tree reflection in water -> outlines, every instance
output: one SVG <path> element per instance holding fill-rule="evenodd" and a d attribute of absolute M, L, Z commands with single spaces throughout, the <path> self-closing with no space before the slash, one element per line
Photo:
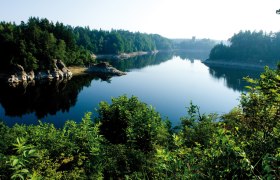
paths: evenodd
<path fill-rule="evenodd" d="M 42 118 L 49 114 L 54 115 L 58 111 L 66 112 L 69 111 L 70 107 L 75 105 L 79 93 L 83 88 L 85 86 L 89 86 L 94 76 L 83 76 L 81 77 L 74 77 L 69 81 L 50 81 L 41 82 L 34 84 L 30 84 L 26 86 L 23 84 L 19 85 L 16 87 L 11 87 L 5 83 L 1 83 L 0 94 L 0 102 L 5 111 L 5 116 L 20 116 L 31 113 L 35 112 L 38 119 Z"/>
<path fill-rule="evenodd" d="M 209 66 L 209 72 L 213 78 L 214 77 L 216 79 L 224 79 L 225 85 L 230 88 L 236 91 L 242 92 L 246 91 L 246 87 L 245 86 L 249 85 L 243 78 L 248 76 L 252 78 L 258 78 L 262 70 L 258 69 L 240 69 L 227 67 L 221 67 Z"/>
<path fill-rule="evenodd" d="M 78 94 L 82 91 L 84 87 L 89 87 L 94 79 L 108 82 L 109 84 L 111 81 L 111 77 L 103 74 L 94 74 L 92 75 L 74 76 L 71 80 L 67 81 L 52 81 L 38 82 L 31 84 L 21 84 L 15 87 L 10 87 L 7 83 L 1 82 L 0 95 L 0 102 L 5 112 L 5 116 L 14 117 L 20 117 L 24 115 L 34 113 L 38 119 L 42 119 L 48 115 L 55 115 L 59 111 L 64 112 L 68 112 L 71 107 L 75 106 L 76 102 L 77 102 Z M 129 59 L 123 60 L 108 60 L 112 65 L 121 70 L 129 71 L 131 69 L 139 69 L 151 65 L 156 65 L 171 59 L 173 54 L 171 53 L 159 53 L 157 54 L 140 56 Z"/>

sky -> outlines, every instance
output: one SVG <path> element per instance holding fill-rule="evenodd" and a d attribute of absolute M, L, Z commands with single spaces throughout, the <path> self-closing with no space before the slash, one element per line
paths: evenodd
<path fill-rule="evenodd" d="M 257 31 L 262 30 L 266 32 L 276 32 L 280 31 L 280 16 L 275 13 L 276 9 L 280 9 L 280 0 L 0 0 L 0 21 L 20 23 L 22 21 L 27 22 L 28 18 L 32 16 L 35 17 L 46 18 L 54 22 L 61 22 L 68 25 L 75 26 L 88 26 L 92 29 L 101 29 L 105 30 L 120 29 L 136 32 L 159 34 L 168 38 L 191 38 L 194 36 L 197 38 L 208 38 L 218 40 L 226 40 L 241 30 L 246 30 Z"/>

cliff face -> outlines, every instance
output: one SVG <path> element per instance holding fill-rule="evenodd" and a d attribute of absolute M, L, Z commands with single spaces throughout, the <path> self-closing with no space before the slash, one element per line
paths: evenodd
<path fill-rule="evenodd" d="M 52 67 L 47 70 L 41 71 L 34 73 L 34 71 L 26 72 L 22 66 L 17 64 L 13 66 L 11 73 L 7 79 L 9 83 L 14 84 L 25 82 L 30 82 L 38 80 L 50 80 L 55 79 L 60 80 L 65 79 L 69 79 L 72 77 L 72 73 L 65 65 L 61 60 L 58 60 L 54 59 L 52 65 Z"/>
<path fill-rule="evenodd" d="M 34 71 L 26 72 L 22 66 L 18 64 L 14 65 L 13 66 L 9 72 L 5 75 L 0 75 L 1 77 L 0 78 L 3 79 L 8 82 L 11 86 L 15 87 L 20 84 L 26 84 L 35 83 L 35 81 L 49 81 L 56 80 L 54 81 L 68 80 L 72 78 L 73 74 L 70 70 L 71 68 L 70 69 L 66 67 L 64 63 L 60 60 L 53 60 L 52 64 L 50 66 L 47 70 L 43 70 L 35 72 Z M 98 64 L 92 65 L 88 68 L 84 67 L 80 67 L 83 71 L 84 72 L 79 74 L 86 74 L 101 75 L 106 77 L 126 75 L 126 73 L 119 70 L 115 68 L 108 63 L 107 62 L 103 62 Z"/>

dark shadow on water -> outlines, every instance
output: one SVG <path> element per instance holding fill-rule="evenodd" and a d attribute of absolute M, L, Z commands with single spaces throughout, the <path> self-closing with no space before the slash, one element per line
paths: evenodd
<path fill-rule="evenodd" d="M 233 68 L 227 67 L 229 68 L 222 67 L 208 66 L 210 75 L 216 79 L 223 79 L 227 87 L 232 89 L 236 91 L 243 92 L 247 91 L 246 86 L 250 85 L 243 78 L 248 76 L 251 78 L 259 78 L 260 74 L 261 74 L 262 70 L 246 69 L 241 69 Z"/>
<path fill-rule="evenodd" d="M 89 86 L 92 80 L 97 77 L 89 76 L 81 76 L 79 77 L 74 77 L 69 81 L 62 81 L 42 82 L 31 85 L 24 86 L 20 85 L 16 87 L 11 87 L 5 83 L 1 83 L 0 94 L 0 102 L 5 112 L 5 116 L 16 117 L 20 117 L 26 114 L 35 113 L 36 117 L 39 119 L 43 118 L 48 115 L 55 115 L 59 111 L 68 112 L 71 107 L 75 105 L 77 101 L 77 97 L 79 93 L 85 86 Z"/>
<path fill-rule="evenodd" d="M 76 76 L 68 81 L 37 82 L 34 84 L 30 84 L 26 86 L 19 86 L 15 88 L 9 87 L 7 83 L 0 83 L 0 118 L 5 119 L 5 118 L 28 124 L 28 118 L 31 117 L 34 119 L 43 119 L 49 115 L 57 115 L 58 112 L 69 112 L 71 107 L 75 107 L 78 101 L 78 94 L 86 87 L 92 86 L 92 80 L 98 80 L 105 81 L 109 83 L 111 82 L 111 77 L 98 75 L 86 75 L 84 76 Z M 157 65 L 172 59 L 173 56 L 180 56 L 180 58 L 188 60 L 200 59 L 200 53 L 180 52 L 166 52 L 164 53 L 156 53 L 158 54 L 140 56 L 129 59 L 121 60 L 110 60 L 110 63 L 117 68 L 123 71 L 130 71 L 134 69 L 140 69 L 149 66 Z M 209 67 L 209 72 L 213 78 L 224 80 L 226 86 L 237 91 L 244 91 L 247 84 L 243 79 L 243 77 L 248 76 L 255 78 L 259 77 L 260 71 L 230 69 L 230 68 Z M 9 125 L 14 125 L 11 121 Z M 25 115 L 29 115 L 27 119 Z M 79 111 L 76 108 L 75 111 Z M 60 115 L 61 117 L 65 115 Z M 25 118 L 20 118 L 24 116 Z"/>
<path fill-rule="evenodd" d="M 75 106 L 78 100 L 78 94 L 86 87 L 90 87 L 92 80 L 98 80 L 105 81 L 110 84 L 111 80 L 111 76 L 108 76 L 100 74 L 91 75 L 75 76 L 71 79 L 67 81 L 53 81 L 37 82 L 33 84 L 24 85 L 22 84 L 15 87 L 10 86 L 4 82 L 0 82 L 0 103 L 3 109 L 1 116 L 5 121 L 5 117 L 9 117 L 11 118 L 20 120 L 22 116 L 31 114 L 32 118 L 35 115 L 37 119 L 42 119 L 49 115 L 56 115 L 57 112 L 69 112 L 70 108 Z M 121 70 L 128 71 L 132 69 L 140 69 L 152 65 L 156 65 L 171 59 L 173 55 L 170 53 L 159 53 L 157 54 L 140 56 L 129 59 L 117 61 L 111 61 L 111 64 Z M 22 119 L 22 121 L 27 121 L 26 119 Z"/>

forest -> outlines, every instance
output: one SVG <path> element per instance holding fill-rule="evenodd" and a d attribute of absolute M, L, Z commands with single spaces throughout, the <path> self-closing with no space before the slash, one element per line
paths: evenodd
<path fill-rule="evenodd" d="M 226 61 L 231 61 L 245 63 L 249 63 L 256 64 L 261 63 L 269 65 L 272 64 L 276 67 L 277 62 L 280 58 L 280 32 L 274 33 L 266 33 L 262 31 L 256 32 L 257 31 L 250 32 L 252 31 L 241 31 L 238 33 L 233 35 L 229 40 L 229 45 L 224 45 L 226 44 L 221 43 L 215 46 L 211 51 L 209 57 L 210 60 L 214 60 L 219 61 L 219 60 Z"/>
<path fill-rule="evenodd" d="M 74 27 L 58 22 L 54 23 L 44 18 L 40 19 L 35 17 L 30 17 L 27 23 L 22 22 L 18 25 L 8 22 L 0 22 L 0 54 L 1 52 L 0 67 L 1 70 L 7 70 L 13 65 L 18 64 L 28 71 L 42 69 L 49 69 L 52 65 L 53 59 L 58 59 L 63 61 L 67 66 L 74 65 L 82 65 L 80 66 L 91 64 L 94 60 L 91 54 L 116 54 L 143 51 L 166 50 L 172 49 L 172 41 L 157 34 L 148 34 L 136 32 L 131 32 L 123 30 L 113 30 L 109 31 L 99 30 L 92 30 L 88 27 Z"/>
<path fill-rule="evenodd" d="M 180 125 L 173 127 L 168 119 L 162 118 L 154 108 L 141 101 L 136 97 L 121 96 L 116 98 L 112 98 L 112 102 L 100 102 L 94 117 L 91 112 L 86 113 L 80 122 L 68 120 L 62 128 L 56 128 L 53 124 L 40 122 L 36 125 L 16 125 L 9 127 L 0 121 L 0 179 L 144 179 L 280 179 L 280 89 L 280 68 L 273 70 L 267 67 L 258 79 L 244 78 L 251 84 L 247 88 L 249 92 L 241 94 L 239 106 L 230 112 L 220 116 L 216 114 L 202 114 L 198 106 L 191 103 L 186 110 L 186 116 L 181 118 Z"/>

